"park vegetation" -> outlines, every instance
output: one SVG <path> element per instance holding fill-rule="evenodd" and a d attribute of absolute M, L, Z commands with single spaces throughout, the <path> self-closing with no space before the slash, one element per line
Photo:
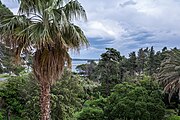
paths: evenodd
<path fill-rule="evenodd" d="M 101 54 L 99 61 L 89 61 L 85 64 L 78 65 L 75 72 L 70 71 L 68 66 L 65 66 L 65 63 L 69 63 L 71 59 L 68 54 L 68 49 L 71 48 L 77 50 L 83 45 L 89 45 L 82 31 L 76 26 L 68 21 L 79 15 L 80 10 L 85 15 L 84 10 L 77 1 L 75 2 L 71 2 L 65 7 L 62 9 L 72 10 L 72 5 L 76 5 L 77 15 L 75 11 L 75 16 L 70 16 L 67 11 L 67 25 L 69 32 L 64 31 L 63 34 L 64 43 L 59 46 L 54 45 L 49 41 L 52 36 L 44 36 L 45 43 L 41 46 L 40 42 L 42 42 L 40 38 L 36 38 L 41 41 L 31 41 L 33 45 L 37 45 L 37 53 L 29 54 L 29 49 L 25 49 L 27 44 L 22 43 L 27 34 L 34 38 L 38 34 L 31 30 L 41 24 L 37 22 L 28 21 L 28 24 L 24 24 L 25 26 L 30 24 L 30 28 L 24 30 L 20 24 L 15 24 L 16 29 L 11 29 L 11 33 L 2 34 L 4 30 L 0 29 L 1 37 L 9 35 L 12 37 L 18 37 L 20 42 L 18 45 L 25 45 L 21 48 L 15 49 L 11 49 L 9 42 L 6 44 L 2 40 L 0 43 L 0 120 L 50 120 L 48 119 L 57 120 L 180 120 L 180 49 L 177 48 L 169 49 L 165 47 L 160 51 L 155 51 L 153 46 L 145 48 L 140 48 L 137 52 L 133 51 L 127 56 L 121 55 L 119 51 L 113 48 L 106 48 L 106 52 Z M 11 20 L 18 20 L 18 18 L 23 16 L 15 16 L 5 6 L 0 3 L 0 16 L 1 24 L 5 16 L 11 16 Z M 60 18 L 56 16 L 49 16 L 54 19 L 54 22 L 49 23 L 47 31 L 56 32 L 53 28 L 58 26 L 56 23 Z M 22 2 L 21 13 L 30 12 L 25 3 Z M 16 30 L 20 30 L 21 28 L 24 32 L 28 29 L 33 33 L 26 34 L 21 31 L 24 37 L 18 35 Z M 20 59 L 21 64 L 15 64 L 14 54 L 14 50 Z M 48 94 L 48 100 L 50 100 L 47 105 L 42 104 L 42 98 Z M 42 85 L 48 85 L 48 93 L 44 95 L 43 96 Z M 67 42 L 70 33 L 74 33 L 74 38 Z M 56 15 L 60 13 L 57 10 L 51 11 L 50 7 L 47 9 Z M 43 8 L 38 8 L 38 12 L 44 14 Z M 53 64 L 52 68 L 48 68 L 46 63 Z M 35 12 L 37 6 L 33 6 L 32 3 L 32 11 Z M 26 19 L 19 19 L 22 22 L 27 22 Z M 18 49 L 24 49 L 24 52 L 18 52 Z M 63 53 L 57 53 L 59 49 L 63 50 Z M 58 38 L 57 34 L 53 34 L 55 38 Z M 8 26 L 10 26 L 9 22 L 6 20 Z M 50 24 L 55 27 L 49 27 Z M 60 10 L 59 6 L 55 6 Z M 58 61 L 63 58 L 63 61 Z M 56 72 L 55 68 L 59 69 Z M 49 71 L 45 73 L 42 71 Z M 49 2 L 49 4 L 54 5 Z M 6 26 L 1 28 L 6 28 Z M 69 46 L 64 46 L 65 44 Z"/>
<path fill-rule="evenodd" d="M 161 51 L 155 52 L 152 46 L 151 48 L 139 49 L 138 54 L 134 54 L 135 52 L 130 53 L 129 57 L 121 56 L 119 51 L 112 48 L 107 48 L 105 53 L 102 53 L 101 58 L 98 62 L 91 61 L 85 64 L 82 64 L 76 67 L 77 72 L 72 72 L 65 68 L 63 75 L 51 88 L 51 119 L 56 120 L 174 120 L 179 119 L 178 115 L 180 114 L 179 105 L 179 93 L 178 84 L 179 86 L 178 78 L 179 68 L 178 60 L 180 57 L 180 51 L 176 48 L 169 50 L 165 48 Z M 0 105 L 1 109 L 0 114 L 3 119 L 25 120 L 29 119 L 36 120 L 40 119 L 40 112 L 39 99 L 40 90 L 38 86 L 38 82 L 32 73 L 25 67 L 17 74 L 12 72 L 5 76 L 8 80 L 1 82 L 0 95 Z M 152 73 L 150 67 L 150 66 L 154 66 Z M 149 65 L 152 61 L 153 65 Z M 168 84 L 172 85 L 170 88 Z"/>

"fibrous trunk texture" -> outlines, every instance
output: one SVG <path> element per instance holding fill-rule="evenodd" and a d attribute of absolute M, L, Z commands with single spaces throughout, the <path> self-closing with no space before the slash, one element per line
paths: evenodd
<path fill-rule="evenodd" d="M 40 91 L 41 89 L 40 98 L 40 104 L 41 116 L 41 120 L 50 120 L 50 85 L 47 83 L 40 83 Z"/>
<path fill-rule="evenodd" d="M 56 80 L 60 78 L 63 72 L 64 67 L 65 63 L 66 62 L 70 63 L 70 58 L 67 53 L 65 49 L 62 48 L 57 46 L 56 47 L 52 47 L 48 46 L 50 47 L 40 49 L 35 52 L 33 63 L 33 71 L 37 80 L 38 80 L 41 92 L 40 95 L 40 100 L 41 120 L 49 120 L 51 119 L 50 112 L 50 86 L 54 84 Z"/>

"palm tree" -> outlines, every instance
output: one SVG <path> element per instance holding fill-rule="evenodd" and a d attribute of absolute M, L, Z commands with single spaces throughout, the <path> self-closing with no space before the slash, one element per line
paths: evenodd
<path fill-rule="evenodd" d="M 32 53 L 34 54 L 33 58 L 33 62 L 32 66 L 34 74 L 39 82 L 40 92 L 40 103 L 41 115 L 40 120 L 50 120 L 50 88 L 52 84 L 54 84 L 57 79 L 61 77 L 65 64 L 69 67 L 71 66 L 71 59 L 68 53 L 69 49 L 76 50 L 74 51 L 79 51 L 80 47 L 89 45 L 87 40 L 83 32 L 79 27 L 72 23 L 76 18 L 82 18 L 86 20 L 86 15 L 85 11 L 81 5 L 77 0 L 19 0 L 20 5 L 18 15 L 14 15 L 10 16 L 4 18 L 3 22 L 1 22 L 1 30 L 3 37 L 3 41 L 10 44 L 15 52 L 16 59 L 19 65 L 20 57 L 22 53 Z"/>
<path fill-rule="evenodd" d="M 179 97 L 180 99 L 180 50 L 176 49 L 174 49 L 167 54 L 167 58 L 161 65 L 160 72 L 158 76 L 158 79 L 160 83 L 164 86 L 164 92 L 169 94 L 169 103 L 170 101 L 170 100 L 173 94 L 178 92 Z"/>

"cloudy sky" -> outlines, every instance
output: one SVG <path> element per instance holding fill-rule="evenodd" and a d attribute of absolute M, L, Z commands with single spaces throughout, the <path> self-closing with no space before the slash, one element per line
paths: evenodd
<path fill-rule="evenodd" d="M 81 54 L 72 54 L 72 57 L 77 58 L 99 58 L 101 53 L 105 51 L 105 48 L 110 47 L 116 48 L 120 51 L 122 55 L 128 56 L 128 52 L 136 51 L 140 48 L 150 47 L 153 46 L 157 50 L 161 50 L 165 46 L 169 48 L 173 48 L 176 47 L 180 48 L 180 0 L 78 0 L 84 7 L 87 13 L 88 18 L 88 22 L 84 23 L 85 22 L 76 22 L 84 31 L 91 44 L 88 49 L 83 48 L 81 51 Z M 0 0 L 5 4 L 15 13 L 16 13 L 18 5 L 14 0 Z"/>

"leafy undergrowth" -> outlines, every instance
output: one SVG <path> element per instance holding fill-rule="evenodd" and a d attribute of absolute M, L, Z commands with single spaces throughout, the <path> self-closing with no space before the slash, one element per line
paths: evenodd
<path fill-rule="evenodd" d="M 173 115 L 173 116 L 168 117 L 167 120 L 180 120 L 180 116 Z"/>
<path fill-rule="evenodd" d="M 6 78 L 10 76 L 7 74 L 0 74 L 0 78 Z"/>
<path fill-rule="evenodd" d="M 0 81 L 0 88 L 4 83 L 4 81 Z"/>

